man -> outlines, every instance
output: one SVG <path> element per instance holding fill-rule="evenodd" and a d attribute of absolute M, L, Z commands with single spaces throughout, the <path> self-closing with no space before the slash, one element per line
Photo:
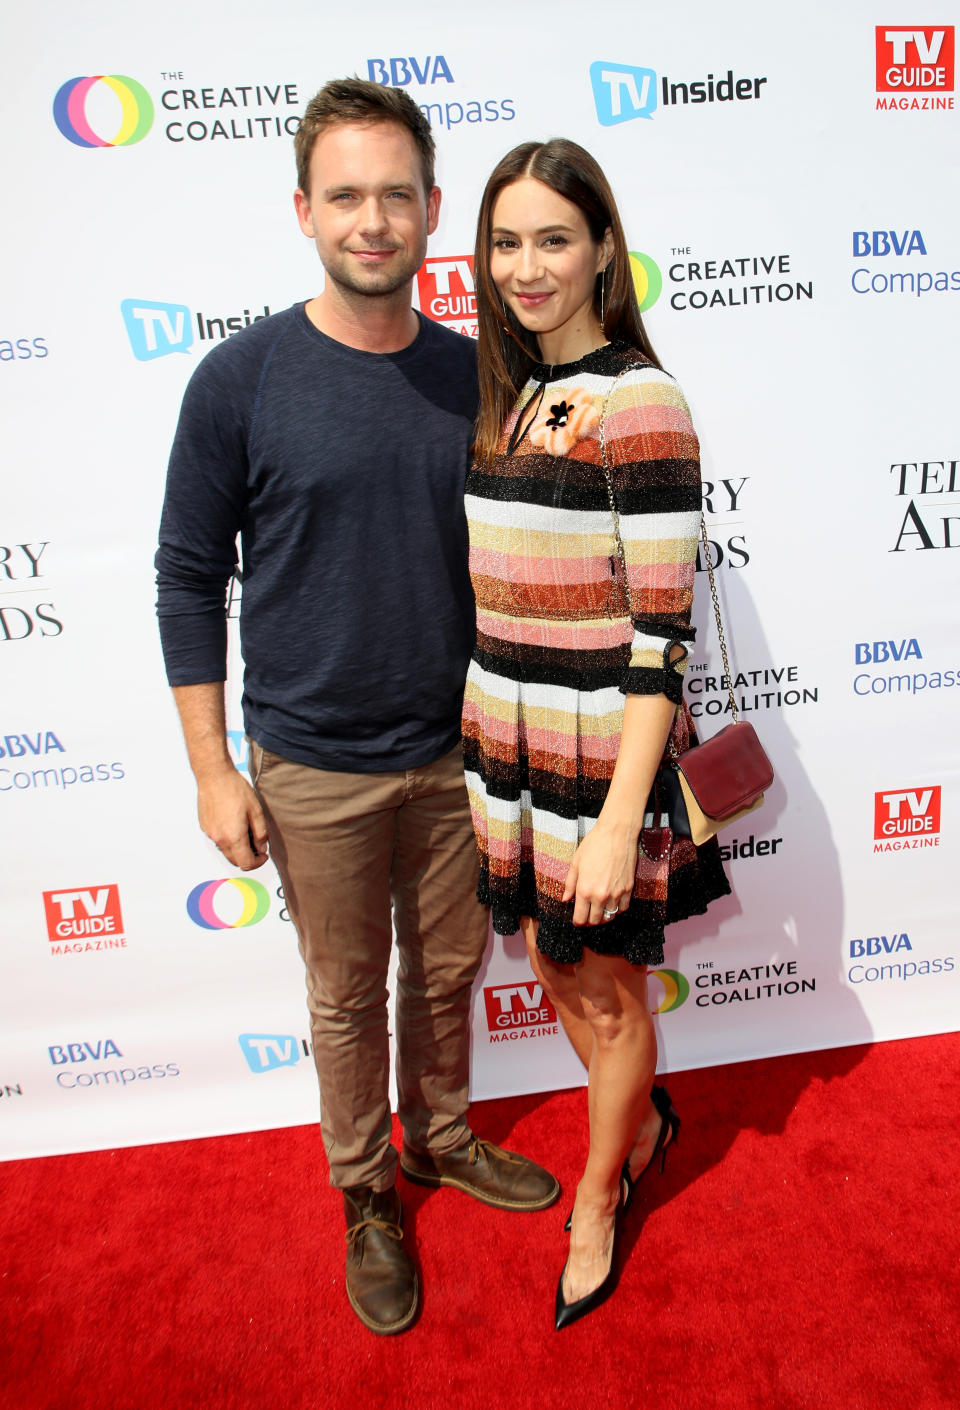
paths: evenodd
<path fill-rule="evenodd" d="M 171 457 L 157 559 L 161 637 L 198 791 L 200 825 L 232 864 L 247 871 L 274 857 L 303 953 L 330 1182 L 343 1192 L 347 1229 L 346 1285 L 352 1307 L 373 1332 L 394 1333 L 411 1324 L 418 1306 L 418 1273 L 404 1245 L 389 1108 L 387 978 L 394 914 L 399 954 L 396 1030 L 403 1172 L 417 1184 L 453 1186 L 502 1209 L 543 1209 L 560 1188 L 542 1167 L 473 1136 L 466 1122 L 470 995 L 487 937 L 487 915 L 475 899 L 475 853 L 459 747 L 459 710 L 474 626 L 461 493 L 477 396 L 474 344 L 415 314 L 411 284 L 438 219 L 441 194 L 433 182 L 434 143 L 425 117 L 405 92 L 351 79 L 328 83 L 309 104 L 295 141 L 299 186 L 294 199 L 301 230 L 314 240 L 327 275 L 322 295 L 249 327 L 209 353 L 188 386 Z M 229 761 L 224 724 L 225 587 L 236 563 L 236 535 L 242 539 L 244 699 L 252 788 Z"/>

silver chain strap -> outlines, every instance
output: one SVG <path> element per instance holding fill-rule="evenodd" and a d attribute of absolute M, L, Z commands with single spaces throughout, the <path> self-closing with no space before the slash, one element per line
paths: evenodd
<path fill-rule="evenodd" d="M 631 619 L 633 614 L 625 552 L 620 527 L 620 521 L 615 501 L 611 472 L 608 461 L 604 430 L 607 408 L 617 384 L 635 368 L 627 368 L 617 376 L 604 401 L 600 417 L 598 436 L 609 505 L 613 524 L 618 555 L 623 572 L 624 586 Z M 734 693 L 726 643 L 705 519 L 701 510 L 700 528 L 714 611 L 733 721 L 737 722 L 739 713 Z"/>

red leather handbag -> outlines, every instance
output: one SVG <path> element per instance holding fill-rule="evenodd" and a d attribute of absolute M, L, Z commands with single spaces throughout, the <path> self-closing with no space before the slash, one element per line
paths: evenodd
<path fill-rule="evenodd" d="M 765 791 L 773 781 L 773 769 L 751 723 L 737 720 L 669 762 L 665 767 L 675 770 L 687 815 L 688 834 L 697 846 L 721 830 L 762 805 Z"/>

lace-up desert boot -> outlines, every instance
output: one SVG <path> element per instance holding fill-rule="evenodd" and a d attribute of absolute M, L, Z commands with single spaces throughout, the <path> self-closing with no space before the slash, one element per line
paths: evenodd
<path fill-rule="evenodd" d="M 412 1259 L 403 1247 L 402 1206 L 395 1187 L 381 1193 L 364 1186 L 356 1186 L 343 1191 L 347 1227 L 346 1288 L 349 1301 L 360 1320 L 373 1332 L 385 1335 L 400 1333 L 413 1322 L 417 1312 L 419 1291 L 417 1273 Z"/>
<path fill-rule="evenodd" d="M 489 1205 L 506 1210 L 535 1211 L 544 1209 L 554 1203 L 560 1192 L 559 1183 L 551 1173 L 528 1158 L 473 1135 L 464 1146 L 443 1154 L 421 1153 L 404 1145 L 401 1155 L 401 1171 L 411 1182 L 428 1186 L 451 1186 Z"/>

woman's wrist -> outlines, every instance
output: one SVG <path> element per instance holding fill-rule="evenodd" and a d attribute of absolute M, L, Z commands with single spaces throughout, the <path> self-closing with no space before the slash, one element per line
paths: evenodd
<path fill-rule="evenodd" d="M 644 808 L 633 803 L 618 804 L 615 799 L 611 805 L 609 795 L 598 817 L 597 826 L 602 826 L 603 830 L 632 842 L 638 838 L 643 826 Z"/>

